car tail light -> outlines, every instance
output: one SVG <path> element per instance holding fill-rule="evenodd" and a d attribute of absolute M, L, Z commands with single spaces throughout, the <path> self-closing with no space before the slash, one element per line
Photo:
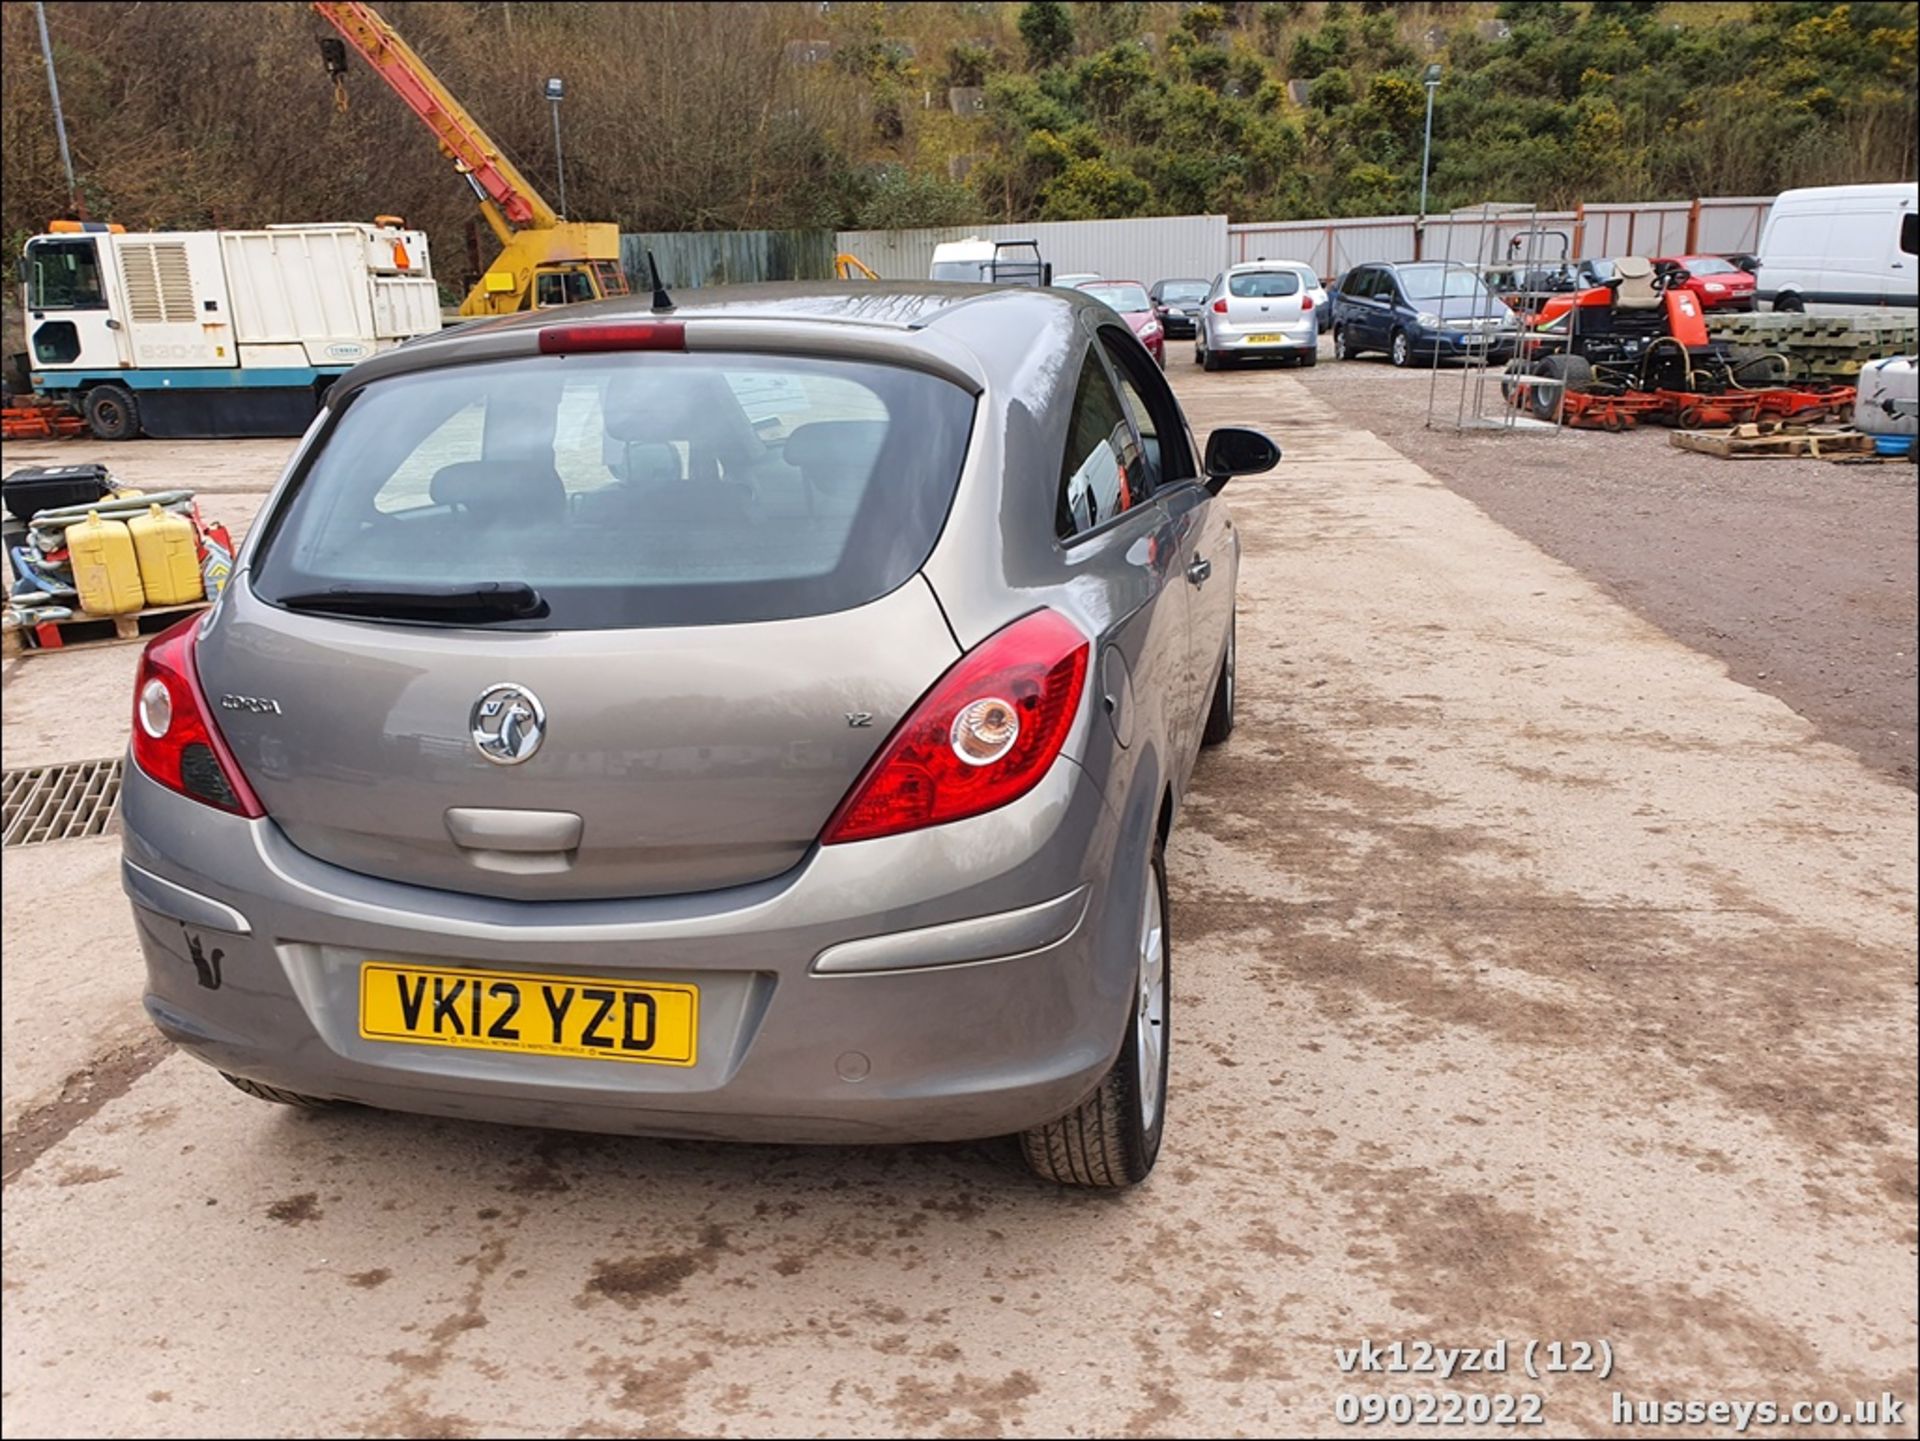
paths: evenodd
<path fill-rule="evenodd" d="M 215 725 L 197 677 L 194 654 L 201 617 L 196 615 L 156 635 L 144 649 L 136 679 L 132 737 L 133 761 L 144 774 L 173 791 L 230 813 L 254 819 L 266 814 Z"/>
<path fill-rule="evenodd" d="M 1225 297 L 1221 297 L 1215 301 L 1211 307 L 1214 313 L 1222 314 L 1226 314 L 1228 309 Z"/>
<path fill-rule="evenodd" d="M 926 693 L 886 742 L 825 827 L 821 842 L 832 844 L 898 834 L 987 812 L 1016 800 L 1038 784 L 1057 757 L 1078 712 L 1091 648 L 1087 637 L 1056 611 L 1041 610 L 1009 625 L 966 654 Z"/>
<path fill-rule="evenodd" d="M 1302 301 L 1302 313 L 1311 311 L 1314 307 L 1313 301 L 1310 295 L 1304 295 Z"/>
<path fill-rule="evenodd" d="M 612 324 L 583 324 L 545 327 L 539 331 L 539 348 L 542 354 L 557 354 L 639 350 L 685 351 L 685 323 L 677 321 Z"/>

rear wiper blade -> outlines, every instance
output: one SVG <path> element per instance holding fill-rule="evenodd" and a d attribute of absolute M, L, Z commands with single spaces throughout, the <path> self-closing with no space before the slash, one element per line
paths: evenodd
<path fill-rule="evenodd" d="M 278 603 L 288 608 L 374 616 L 406 617 L 483 622 L 487 621 L 539 618 L 550 613 L 547 603 L 533 587 L 522 581 L 491 581 L 474 583 L 366 586 L 343 583 L 281 597 Z"/>

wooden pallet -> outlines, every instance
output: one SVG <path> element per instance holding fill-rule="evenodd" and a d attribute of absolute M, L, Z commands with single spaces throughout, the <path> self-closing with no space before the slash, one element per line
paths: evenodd
<path fill-rule="evenodd" d="M 181 620 L 207 608 L 205 599 L 183 605 L 151 608 L 134 613 L 112 616 L 96 616 L 80 611 L 68 619 L 51 620 L 0 632 L 0 652 L 8 657 L 34 655 L 49 651 L 143 642 Z"/>
<path fill-rule="evenodd" d="M 1671 444 L 1677 448 L 1728 458 L 1796 458 L 1837 459 L 1874 453 L 1874 438 L 1857 430 L 1835 427 L 1816 427 L 1760 423 L 1750 423 L 1723 430 L 1693 430 L 1677 429 L 1671 432 Z"/>

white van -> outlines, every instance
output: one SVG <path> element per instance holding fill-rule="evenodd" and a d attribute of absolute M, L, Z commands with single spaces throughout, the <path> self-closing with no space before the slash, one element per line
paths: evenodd
<path fill-rule="evenodd" d="M 1920 246 L 1920 186 L 1907 182 L 1806 188 L 1786 191 L 1777 197 L 1765 223 L 1758 250 L 1757 297 L 1777 311 L 1804 311 L 1815 314 L 1846 314 L 1889 307 L 1920 308 L 1916 251 Z"/>
<path fill-rule="evenodd" d="M 936 281 L 1017 285 L 1045 286 L 1052 282 L 1052 266 L 1041 260 L 1038 244 L 1031 240 L 986 240 L 976 236 L 960 241 L 937 244 L 933 252 L 929 278 Z"/>

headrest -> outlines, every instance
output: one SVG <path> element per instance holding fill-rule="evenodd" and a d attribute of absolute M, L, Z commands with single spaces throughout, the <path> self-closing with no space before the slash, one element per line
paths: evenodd
<path fill-rule="evenodd" d="M 1647 258 L 1638 256 L 1628 256 L 1617 259 L 1615 263 L 1615 274 L 1623 280 L 1647 277 L 1653 275 L 1653 266 Z"/>
<path fill-rule="evenodd" d="M 784 443 L 783 456 L 787 464 L 803 471 L 811 482 L 823 489 L 857 489 L 863 486 L 871 472 L 888 432 L 888 421 L 822 421 L 797 426 Z"/>
<path fill-rule="evenodd" d="M 721 442 L 727 441 L 726 416 L 739 413 L 739 406 L 726 382 L 717 376 L 704 373 L 679 373 L 650 368 L 618 376 L 609 382 L 604 401 L 606 432 L 613 439 L 630 443 Z"/>
<path fill-rule="evenodd" d="M 429 482 L 429 498 L 439 505 L 455 505 L 492 517 L 510 515 L 531 519 L 549 519 L 565 507 L 565 486 L 551 466 L 535 461 L 481 461 L 457 462 L 438 469 Z"/>

